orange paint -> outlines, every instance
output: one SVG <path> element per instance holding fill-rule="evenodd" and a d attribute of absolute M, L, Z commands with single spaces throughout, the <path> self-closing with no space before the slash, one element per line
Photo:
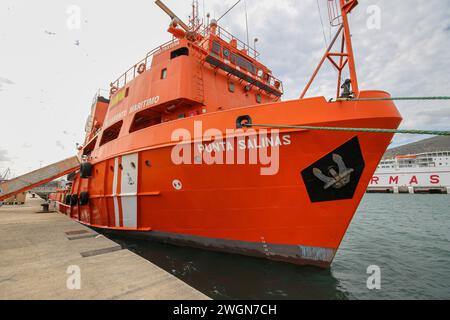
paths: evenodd
<path fill-rule="evenodd" d="M 193 138 L 189 142 L 194 160 L 195 138 L 205 145 L 214 143 L 214 139 L 196 136 L 195 125 L 200 120 L 203 132 L 215 129 L 236 146 L 230 152 L 234 156 L 243 145 L 248 159 L 251 148 L 264 148 L 242 137 L 255 131 L 259 139 L 261 128 L 244 129 L 234 137 L 227 134 L 227 129 L 235 129 L 238 117 L 249 116 L 253 123 L 341 127 L 398 128 L 401 117 L 392 101 L 362 102 L 347 101 L 327 102 L 323 96 L 281 102 L 282 84 L 257 58 L 257 53 L 234 38 L 228 39 L 224 29 L 214 26 L 193 37 L 189 32 L 184 33 L 172 26 L 170 30 L 178 38 L 156 49 L 141 62 L 152 66 L 140 75 L 133 67 L 111 86 L 118 89 L 110 98 L 111 102 L 104 115 L 102 106 L 98 106 L 93 116 L 102 127 L 87 133 L 88 139 L 81 153 L 92 165 L 92 177 L 82 180 L 78 174 L 69 193 L 89 192 L 90 200 L 88 206 L 73 205 L 70 212 L 71 217 L 94 227 L 126 232 L 134 230 L 140 235 L 156 235 L 178 241 L 189 239 L 188 243 L 219 250 L 232 251 L 302 264 L 329 266 L 380 160 L 392 139 L 392 134 L 333 132 L 286 129 L 280 130 L 279 165 L 276 175 L 261 175 L 262 164 L 173 164 L 172 151 L 177 142 L 171 138 L 176 129 L 182 129 Z M 343 173 L 338 163 L 340 156 L 348 167 L 349 181 L 340 176 L 330 189 L 318 179 L 317 168 L 329 179 Z M 358 91 L 357 98 L 384 98 L 390 95 L 380 91 Z M 356 5 L 356 1 L 342 2 L 346 13 Z M 348 55 L 350 65 L 354 54 L 349 47 Z M 352 78 L 356 80 L 356 74 L 352 68 Z M 349 32 L 346 20 L 344 32 Z M 353 182 L 354 190 L 348 189 Z"/>

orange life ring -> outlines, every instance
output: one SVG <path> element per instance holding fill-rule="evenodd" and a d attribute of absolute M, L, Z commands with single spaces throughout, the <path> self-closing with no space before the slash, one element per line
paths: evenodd
<path fill-rule="evenodd" d="M 137 71 L 140 75 L 141 74 L 146 71 L 146 65 L 145 63 L 141 63 L 138 67 Z"/>

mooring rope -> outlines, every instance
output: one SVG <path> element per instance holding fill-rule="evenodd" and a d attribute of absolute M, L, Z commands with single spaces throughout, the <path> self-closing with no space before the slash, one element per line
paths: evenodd
<path fill-rule="evenodd" d="M 427 135 L 446 136 L 450 136 L 450 131 L 419 130 L 390 129 L 372 128 L 356 128 L 334 127 L 308 126 L 297 126 L 285 125 L 263 124 L 248 124 L 242 124 L 242 126 L 247 127 L 260 127 L 280 129 L 299 129 L 308 130 L 331 131 L 339 131 L 358 132 L 381 133 L 407 134 Z"/>
<path fill-rule="evenodd" d="M 336 100 L 334 99 L 331 101 L 416 101 L 437 100 L 450 100 L 450 96 L 432 96 L 428 97 L 401 97 L 381 98 L 354 98 L 356 99 L 350 98 L 341 98 Z"/>

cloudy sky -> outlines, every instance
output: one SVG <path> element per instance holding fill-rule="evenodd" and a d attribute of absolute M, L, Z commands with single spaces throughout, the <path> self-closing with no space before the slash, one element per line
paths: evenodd
<path fill-rule="evenodd" d="M 167 28 L 170 19 L 150 0 L 121 1 L 117 0 L 41 0 L 1 0 L 0 8 L 0 172 L 9 167 L 17 175 L 73 155 L 76 142 L 83 142 L 84 126 L 94 94 L 100 88 L 108 88 L 109 83 L 153 48 L 170 39 Z M 352 34 L 361 89 L 381 89 L 391 92 L 393 96 L 450 95 L 450 2 L 446 0 L 362 0 L 351 16 Z M 326 43 L 331 40 L 325 0 L 247 0 L 250 31 L 250 38 L 259 37 L 258 47 L 262 59 L 285 84 L 285 99 L 297 98 L 323 53 Z M 404 118 L 402 128 L 450 129 L 450 102 L 405 102 L 397 103 Z M 244 6 L 240 4 L 220 23 L 241 38 L 246 39 Z M 335 72 L 329 67 L 323 70 L 309 94 L 331 97 L 334 89 Z M 205 11 L 218 18 L 236 0 L 205 0 Z M 191 0 L 166 0 L 165 3 L 186 20 L 190 12 Z M 399 144 L 420 138 L 415 136 L 397 136 L 393 144 Z M 72 18 L 78 7 L 81 11 L 79 29 Z"/>

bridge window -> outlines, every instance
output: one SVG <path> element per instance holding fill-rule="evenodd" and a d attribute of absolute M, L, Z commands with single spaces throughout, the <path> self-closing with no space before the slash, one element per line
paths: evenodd
<path fill-rule="evenodd" d="M 218 42 L 214 41 L 212 44 L 212 50 L 215 54 L 220 55 L 221 53 L 221 46 Z"/>
<path fill-rule="evenodd" d="M 150 109 L 146 109 L 136 114 L 130 128 L 130 133 L 147 128 L 151 126 L 159 124 L 162 122 L 162 118 L 160 114 Z"/>
<path fill-rule="evenodd" d="M 256 69 L 255 67 L 250 61 L 239 55 L 237 55 L 233 53 L 231 57 L 231 62 L 241 67 L 254 74 L 256 73 Z"/>
<path fill-rule="evenodd" d="M 123 121 L 120 121 L 106 129 L 103 133 L 102 138 L 100 144 L 100 146 L 104 146 L 103 145 L 112 141 L 118 138 L 119 135 L 123 124 Z"/>
<path fill-rule="evenodd" d="M 187 47 L 183 47 L 171 52 L 171 59 L 174 59 L 180 56 L 189 56 L 189 49 Z"/>

